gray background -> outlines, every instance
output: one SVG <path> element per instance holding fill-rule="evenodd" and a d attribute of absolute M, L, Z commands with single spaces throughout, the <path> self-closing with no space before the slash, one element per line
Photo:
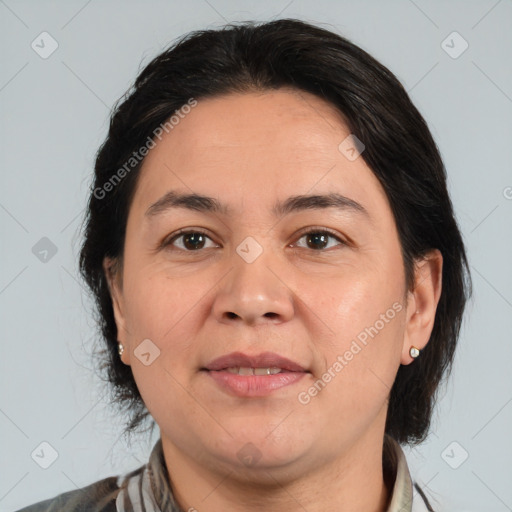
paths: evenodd
<path fill-rule="evenodd" d="M 90 357 L 95 331 L 90 305 L 77 275 L 78 232 L 90 181 L 94 154 L 106 134 L 109 109 L 131 84 L 140 68 L 176 37 L 193 29 L 217 28 L 227 21 L 266 20 L 275 17 L 298 17 L 341 33 L 371 53 L 397 75 L 428 122 L 446 163 L 451 195 L 468 250 L 474 282 L 474 298 L 468 307 L 452 379 L 442 391 L 429 440 L 416 449 L 406 451 L 413 475 L 441 504 L 436 511 L 512 511 L 512 383 L 510 367 L 512 359 L 512 272 L 510 266 L 512 250 L 512 122 L 512 1 L 311 1 L 291 0 L 249 2 L 220 0 L 162 1 L 58 1 L 48 2 L 0 0 L 2 63 L 0 82 L 1 127 L 0 256 L 1 357 L 0 442 L 0 509 L 5 512 L 137 467 L 145 461 L 156 438 L 140 435 L 131 447 L 119 438 L 122 419 L 113 415 L 106 404 L 104 384 L 96 377 Z M 47 469 L 42 469 L 30 455 L 45 440 L 58 452 L 58 459 Z M 45 30 L 58 42 L 58 49 L 44 60 L 30 45 Z M 465 43 L 457 36 L 446 39 L 455 30 L 470 46 L 455 59 L 444 50 L 459 53 Z M 49 241 L 38 242 L 45 236 L 57 247 L 57 254 L 43 252 Z M 49 39 L 44 39 L 45 52 L 51 48 Z"/>

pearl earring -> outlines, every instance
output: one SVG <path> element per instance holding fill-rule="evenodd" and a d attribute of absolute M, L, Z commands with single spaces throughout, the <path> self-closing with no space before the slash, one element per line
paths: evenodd
<path fill-rule="evenodd" d="M 410 356 L 414 359 L 418 357 L 420 354 L 420 350 L 417 348 L 413 346 L 411 346 L 409 352 Z"/>
<path fill-rule="evenodd" d="M 124 351 L 124 345 L 123 347 L 122 343 L 118 343 L 118 350 L 119 356 L 123 356 L 122 355 Z"/>

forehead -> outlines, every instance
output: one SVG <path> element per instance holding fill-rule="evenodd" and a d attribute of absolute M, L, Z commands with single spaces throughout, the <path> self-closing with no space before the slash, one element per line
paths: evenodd
<path fill-rule="evenodd" d="M 331 105 L 311 94 L 293 89 L 280 89 L 276 91 L 255 92 L 240 94 L 230 94 L 217 97 L 199 100 L 197 106 L 179 122 L 169 135 L 174 137 L 166 137 L 171 145 L 179 146 L 186 141 L 187 148 L 199 150 L 188 156 L 194 158 L 208 155 L 201 154 L 202 150 L 214 150 L 218 153 L 238 155 L 243 151 L 250 154 L 251 150 L 257 152 L 259 156 L 285 154 L 287 158 L 294 156 L 286 151 L 292 150 L 298 157 L 303 156 L 315 157 L 310 152 L 338 150 L 336 142 L 343 133 L 348 132 L 341 114 Z"/>
<path fill-rule="evenodd" d="M 350 134 L 341 114 L 336 108 L 312 94 L 292 89 L 280 89 L 273 91 L 232 94 L 201 100 L 167 133 L 163 135 L 146 157 L 142 167 L 133 207 L 147 205 L 169 190 L 178 188 L 185 191 L 230 198 L 236 202 L 242 202 L 246 208 L 260 206 L 268 195 L 268 205 L 273 204 L 277 198 L 294 194 L 341 192 L 361 201 L 386 201 L 385 195 L 378 181 L 361 157 L 350 162 L 338 148 Z"/>

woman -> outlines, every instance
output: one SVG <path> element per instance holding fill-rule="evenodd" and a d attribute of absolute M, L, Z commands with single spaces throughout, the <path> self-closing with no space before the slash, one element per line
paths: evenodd
<path fill-rule="evenodd" d="M 338 35 L 297 20 L 279 20 L 264 24 L 248 23 L 190 34 L 149 63 L 113 114 L 109 134 L 97 156 L 80 262 L 81 270 L 97 301 L 115 402 L 132 412 L 126 431 L 131 432 L 151 417 L 161 431 L 147 464 L 127 474 L 108 478 L 22 510 L 166 511 L 345 510 L 366 512 L 435 510 L 435 504 L 411 478 L 400 444 L 416 444 L 426 438 L 438 385 L 452 363 L 470 283 L 465 251 L 447 190 L 444 166 L 425 122 L 394 75 L 361 49 Z"/>

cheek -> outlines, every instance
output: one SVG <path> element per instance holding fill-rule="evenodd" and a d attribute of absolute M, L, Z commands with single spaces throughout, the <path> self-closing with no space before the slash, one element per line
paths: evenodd
<path fill-rule="evenodd" d="M 157 271 L 137 274 L 133 273 L 127 285 L 126 294 L 129 298 L 126 303 L 131 353 L 130 363 L 134 378 L 147 409 L 160 425 L 172 420 L 186 410 L 188 414 L 193 414 L 195 410 L 190 398 L 184 390 L 189 384 L 191 366 L 196 358 L 197 347 L 193 344 L 200 326 L 197 317 L 200 306 L 199 286 L 185 287 L 185 279 L 169 280 Z M 149 347 L 151 363 L 146 365 L 143 357 L 139 357 L 144 341 L 149 339 L 154 344 Z M 196 289 L 195 293 L 186 291 Z"/>
<path fill-rule="evenodd" d="M 129 332 L 128 336 L 131 353 L 130 363 L 134 378 L 146 406 L 155 419 L 166 421 L 162 416 L 179 414 L 183 407 L 187 408 L 189 398 L 182 390 L 189 385 L 191 367 L 197 359 L 197 347 L 194 342 L 197 338 L 202 323 L 197 316 L 202 314 L 201 300 L 207 287 L 192 283 L 193 278 L 169 279 L 157 269 L 148 267 L 145 272 L 132 272 L 126 283 L 126 313 Z M 148 338 L 158 348 L 150 348 L 151 358 L 156 354 L 155 360 L 146 366 L 144 359 L 137 356 L 142 353 L 141 348 Z M 189 414 L 193 409 L 193 403 L 190 407 Z"/>
<path fill-rule="evenodd" d="M 190 335 L 194 333 L 184 330 L 182 326 L 186 324 L 186 318 L 199 308 L 201 298 L 209 287 L 203 280 L 200 282 L 192 276 L 181 277 L 174 275 L 170 278 L 161 265 L 149 265 L 143 268 L 132 269 L 131 274 L 126 271 L 127 279 L 125 293 L 127 319 L 133 335 L 138 337 L 153 339 L 157 344 L 161 344 L 172 338 L 183 339 L 184 331 Z"/>
<path fill-rule="evenodd" d="M 325 415 L 327 410 L 326 428 L 345 431 L 349 435 L 356 435 L 370 426 L 381 413 L 387 402 L 400 362 L 400 345 L 395 341 L 400 338 L 402 329 L 400 316 L 396 315 L 383 326 L 374 322 L 369 326 L 361 329 L 352 327 L 340 328 L 336 346 L 329 347 L 323 354 L 326 366 L 316 374 L 310 388 L 302 390 L 307 394 L 301 396 L 303 404 L 310 397 L 310 403 L 304 407 L 312 416 Z M 347 325 L 356 323 L 365 324 L 361 319 L 351 318 Z M 329 442 L 337 442 L 333 438 Z M 355 333 L 352 337 L 348 332 Z"/>
<path fill-rule="evenodd" d="M 312 312 L 318 316 L 328 328 L 329 337 L 326 341 L 330 347 L 337 350 L 344 349 L 351 340 L 358 339 L 363 342 L 376 331 L 383 332 L 395 328 L 396 318 L 405 307 L 403 300 L 403 279 L 400 272 L 392 271 L 390 266 L 384 269 L 379 265 L 345 267 L 343 272 L 324 280 L 320 283 L 312 278 L 309 282 L 305 281 L 301 289 L 301 296 Z M 400 264 L 395 264 L 398 269 Z"/>
<path fill-rule="evenodd" d="M 351 415 L 358 416 L 362 421 L 365 416 L 376 414 L 381 408 L 389 394 L 399 366 L 404 329 L 405 305 L 402 300 L 403 292 L 403 284 L 400 271 L 391 272 L 389 266 L 386 272 L 376 266 L 372 269 L 368 268 L 363 272 L 346 273 L 336 281 L 330 283 L 328 288 L 323 295 L 318 294 L 318 309 L 330 332 L 328 338 L 315 340 L 316 348 L 321 354 L 323 366 L 315 377 L 328 382 L 325 387 L 320 383 L 322 397 L 320 401 L 325 400 L 339 405 L 334 414 L 341 420 L 348 421 Z M 310 296 L 311 303 L 315 302 L 314 297 Z"/>
<path fill-rule="evenodd" d="M 389 333 L 397 328 L 398 320 L 405 308 L 400 290 L 396 287 L 378 289 L 374 286 L 361 285 L 353 288 L 343 296 L 333 311 L 333 322 L 336 331 L 342 335 L 342 339 L 358 340 L 363 344 L 367 341 L 377 336 L 387 339 Z"/>

